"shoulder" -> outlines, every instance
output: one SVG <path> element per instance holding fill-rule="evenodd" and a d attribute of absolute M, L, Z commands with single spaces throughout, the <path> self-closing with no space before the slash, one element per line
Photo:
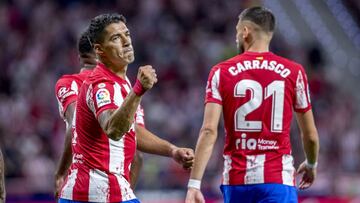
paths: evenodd
<path fill-rule="evenodd" d="M 90 73 L 89 73 L 84 82 L 87 85 L 95 86 L 102 83 L 109 84 L 114 84 L 114 81 L 108 76 L 98 68 L 96 68 Z"/>
<path fill-rule="evenodd" d="M 77 77 L 74 76 L 75 74 L 71 75 L 63 75 L 58 79 L 56 83 L 56 87 L 59 86 L 65 86 L 70 84 L 71 86 L 71 82 Z"/>
<path fill-rule="evenodd" d="M 280 61 L 286 66 L 289 68 L 297 70 L 304 70 L 303 66 L 301 64 L 294 61 L 290 59 L 274 54 L 273 53 L 273 57 L 279 61 Z"/>

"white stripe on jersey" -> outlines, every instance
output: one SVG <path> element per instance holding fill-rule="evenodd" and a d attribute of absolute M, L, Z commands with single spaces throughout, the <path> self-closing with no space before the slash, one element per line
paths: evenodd
<path fill-rule="evenodd" d="M 97 169 L 90 169 L 89 176 L 89 186 L 88 201 L 91 202 L 108 202 L 109 200 L 109 182 L 107 174 Z"/>
<path fill-rule="evenodd" d="M 76 94 L 77 96 L 78 94 L 78 90 L 79 88 L 76 82 L 76 81 L 73 80 L 71 84 L 71 90 L 73 90 Z"/>
<path fill-rule="evenodd" d="M 86 100 L 88 108 L 95 114 L 95 107 L 94 102 L 92 97 L 93 95 L 93 89 L 92 84 L 90 84 L 87 91 L 86 96 Z"/>
<path fill-rule="evenodd" d="M 265 154 L 261 155 L 247 155 L 246 158 L 246 173 L 244 179 L 244 183 L 247 184 L 255 184 L 264 183 L 264 168 L 265 158 Z"/>
<path fill-rule="evenodd" d="M 125 160 L 124 149 L 125 146 L 124 145 L 125 137 L 128 135 L 124 135 L 120 140 L 116 141 L 109 138 L 108 137 L 109 143 L 109 170 L 111 173 L 118 174 L 124 174 L 124 164 Z"/>
<path fill-rule="evenodd" d="M 232 168 L 231 163 L 232 165 L 232 161 L 231 156 L 227 155 L 223 155 L 224 159 L 224 164 L 223 179 L 223 183 L 224 185 L 228 185 L 229 183 L 229 172 Z"/>
<path fill-rule="evenodd" d="M 72 171 L 71 169 L 69 176 L 68 174 L 68 179 L 66 183 L 63 187 L 60 197 L 64 199 L 68 199 L 71 200 L 73 196 L 73 191 L 76 181 L 78 170 L 79 169 L 73 169 Z"/>
<path fill-rule="evenodd" d="M 119 175 L 115 174 L 115 178 L 116 177 L 119 184 L 122 197 L 122 201 L 126 201 L 131 200 L 136 198 L 135 194 L 134 194 L 132 189 L 131 188 L 129 182 L 121 175 Z"/>
<path fill-rule="evenodd" d="M 306 89 L 303 76 L 301 72 L 299 70 L 296 82 L 296 92 L 295 90 L 296 94 L 296 108 L 303 109 L 308 107 L 308 102 L 307 98 Z"/>
<path fill-rule="evenodd" d="M 114 99 L 113 97 L 115 105 L 117 105 L 119 107 L 121 106 L 124 100 L 124 99 L 121 93 L 121 86 L 116 82 L 115 81 L 114 88 Z"/>
<path fill-rule="evenodd" d="M 219 87 L 220 73 L 220 69 L 219 69 L 216 71 L 215 72 L 211 82 L 211 90 L 213 98 L 217 99 L 222 101 L 222 99 L 218 89 Z"/>
<path fill-rule="evenodd" d="M 295 169 L 293 166 L 293 157 L 290 155 L 285 154 L 285 155 L 282 156 L 282 180 L 283 184 L 291 186 L 294 186 L 294 179 Z"/>

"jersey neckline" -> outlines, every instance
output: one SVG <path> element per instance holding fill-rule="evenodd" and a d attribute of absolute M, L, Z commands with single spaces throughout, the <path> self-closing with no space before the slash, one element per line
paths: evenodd
<path fill-rule="evenodd" d="M 246 51 L 242 54 L 249 55 L 272 55 L 273 53 L 269 51 L 267 52 L 258 52 Z"/>

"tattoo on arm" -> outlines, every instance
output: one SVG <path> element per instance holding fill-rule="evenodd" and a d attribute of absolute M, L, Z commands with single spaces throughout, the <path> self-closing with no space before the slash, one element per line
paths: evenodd
<path fill-rule="evenodd" d="M 125 99 L 121 106 L 114 110 L 106 110 L 100 114 L 98 120 L 100 125 L 109 138 L 114 140 L 118 140 L 127 132 L 128 132 L 134 120 L 135 113 L 142 98 L 138 96 L 131 91 Z"/>

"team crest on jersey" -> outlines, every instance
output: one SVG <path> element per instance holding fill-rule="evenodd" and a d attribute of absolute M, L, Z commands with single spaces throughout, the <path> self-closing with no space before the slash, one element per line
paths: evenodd
<path fill-rule="evenodd" d="M 96 95 L 96 100 L 98 108 L 111 103 L 110 94 L 108 90 L 104 88 L 97 90 Z"/>

